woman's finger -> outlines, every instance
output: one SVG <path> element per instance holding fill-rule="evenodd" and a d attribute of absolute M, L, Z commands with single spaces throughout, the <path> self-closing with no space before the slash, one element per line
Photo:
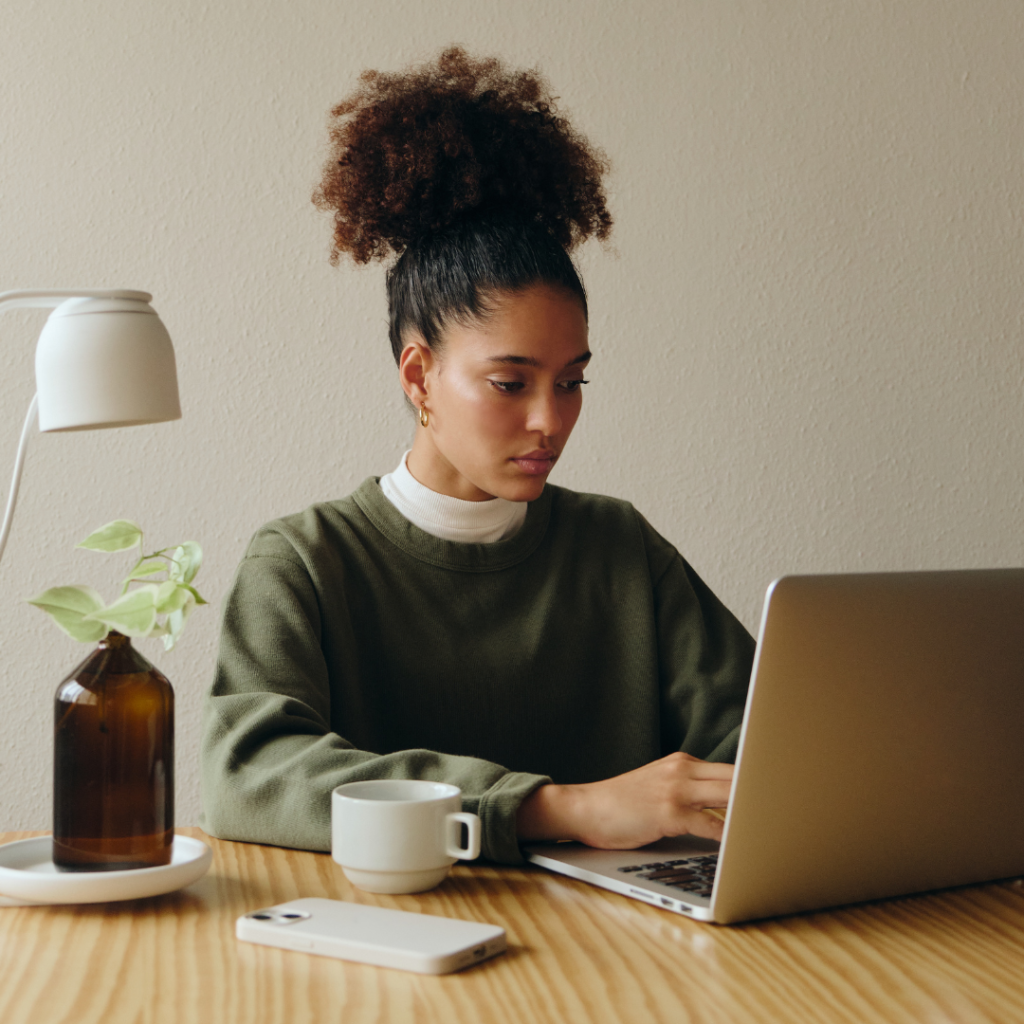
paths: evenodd
<path fill-rule="evenodd" d="M 684 774 L 693 779 L 712 780 L 731 780 L 734 773 L 734 764 L 699 761 L 692 762 L 682 762 L 681 767 Z"/>
<path fill-rule="evenodd" d="M 703 838 L 721 841 L 724 830 L 724 822 L 703 811 L 691 811 L 680 823 L 682 827 L 677 835 L 690 834 Z"/>
<path fill-rule="evenodd" d="M 677 795 L 678 805 L 681 810 L 700 809 L 707 807 L 723 807 L 727 806 L 731 791 L 731 784 L 725 781 L 709 780 L 691 780 L 685 788 Z"/>

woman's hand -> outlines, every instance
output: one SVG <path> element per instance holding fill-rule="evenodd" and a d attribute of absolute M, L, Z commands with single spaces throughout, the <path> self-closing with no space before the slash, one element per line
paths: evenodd
<path fill-rule="evenodd" d="M 522 803 L 517 818 L 517 835 L 521 841 L 571 839 L 601 849 L 634 849 L 667 836 L 689 834 L 717 840 L 722 838 L 723 822 L 702 809 L 727 807 L 734 768 L 733 764 L 706 762 L 681 752 L 674 753 L 622 775 L 591 784 L 542 786 Z"/>

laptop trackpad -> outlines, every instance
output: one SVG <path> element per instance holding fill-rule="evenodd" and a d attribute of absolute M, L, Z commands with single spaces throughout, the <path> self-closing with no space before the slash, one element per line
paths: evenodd
<path fill-rule="evenodd" d="M 718 841 L 687 835 L 679 837 L 664 838 L 647 846 L 630 850 L 601 850 L 573 842 L 563 842 L 548 844 L 533 844 L 525 848 L 528 858 L 532 860 L 534 856 L 573 864 L 593 870 L 616 871 L 624 866 L 676 859 L 718 852 L 720 845 Z"/>

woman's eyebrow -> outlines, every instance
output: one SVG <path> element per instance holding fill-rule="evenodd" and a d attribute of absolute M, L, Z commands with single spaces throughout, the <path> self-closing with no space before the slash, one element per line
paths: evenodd
<path fill-rule="evenodd" d="M 532 357 L 511 355 L 488 357 L 487 362 L 498 364 L 530 366 L 538 369 L 541 365 L 540 361 Z M 566 367 L 584 363 L 590 360 L 592 356 L 591 352 L 587 351 L 569 361 L 566 365 Z"/>

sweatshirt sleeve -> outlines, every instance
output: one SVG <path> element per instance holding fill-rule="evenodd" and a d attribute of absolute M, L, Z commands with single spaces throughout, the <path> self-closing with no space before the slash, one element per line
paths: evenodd
<path fill-rule="evenodd" d="M 663 538 L 641 517 L 653 587 L 658 644 L 661 702 L 661 744 L 664 754 L 678 749 L 707 761 L 734 762 L 755 650 L 754 639 L 668 541 Z"/>
<path fill-rule="evenodd" d="M 331 683 L 321 645 L 321 615 L 316 589 L 299 555 L 282 536 L 264 530 L 253 539 L 226 602 L 215 679 L 204 703 L 202 749 L 203 829 L 215 837 L 329 852 L 331 845 L 331 792 L 345 782 L 387 778 L 420 779 L 451 783 L 462 789 L 464 810 L 479 814 L 482 822 L 482 855 L 492 861 L 522 863 L 515 832 L 516 815 L 521 801 L 550 778 L 512 771 L 480 759 L 417 749 L 381 754 L 358 749 L 331 727 Z"/>

